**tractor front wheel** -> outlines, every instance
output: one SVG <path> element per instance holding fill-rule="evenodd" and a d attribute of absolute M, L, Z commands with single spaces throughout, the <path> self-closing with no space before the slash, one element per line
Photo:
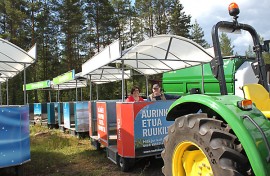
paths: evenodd
<path fill-rule="evenodd" d="M 241 152 L 243 150 L 236 137 L 236 136 L 228 132 L 226 126 L 222 121 L 212 118 L 208 118 L 206 114 L 191 114 L 189 115 L 183 116 L 176 119 L 174 124 L 169 127 L 168 134 L 164 140 L 164 144 L 165 148 L 162 153 L 162 157 L 164 161 L 164 165 L 161 171 L 167 176 L 187 176 L 200 175 L 204 176 L 223 175 L 227 176 L 246 175 L 250 169 L 247 159 Z"/>

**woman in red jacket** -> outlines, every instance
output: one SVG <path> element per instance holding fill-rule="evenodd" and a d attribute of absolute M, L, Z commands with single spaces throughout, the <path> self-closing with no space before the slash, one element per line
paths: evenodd
<path fill-rule="evenodd" d="M 144 99 L 143 98 L 139 96 L 140 91 L 138 87 L 136 86 L 134 86 L 131 90 L 131 94 L 126 100 L 126 102 L 135 102 L 144 101 Z"/>

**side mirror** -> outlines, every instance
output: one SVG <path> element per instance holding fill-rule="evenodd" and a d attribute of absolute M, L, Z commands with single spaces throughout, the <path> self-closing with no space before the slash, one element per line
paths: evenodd
<path fill-rule="evenodd" d="M 263 51 L 264 51 L 269 53 L 269 49 L 270 45 L 269 47 L 270 43 L 270 40 L 265 40 L 264 43 L 263 47 Z"/>

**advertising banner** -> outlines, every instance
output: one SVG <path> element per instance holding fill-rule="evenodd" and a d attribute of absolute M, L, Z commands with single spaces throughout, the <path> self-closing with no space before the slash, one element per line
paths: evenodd
<path fill-rule="evenodd" d="M 54 78 L 53 79 L 53 84 L 55 85 L 67 82 L 73 80 L 74 80 L 75 76 L 75 70 L 71 70 L 71 71 L 65 73 L 61 75 Z"/>
<path fill-rule="evenodd" d="M 107 111 L 106 102 L 96 102 L 97 116 L 97 125 L 98 137 L 103 145 L 107 146 L 108 144 L 108 137 L 107 120 Z"/>
<path fill-rule="evenodd" d="M 34 103 L 34 115 L 41 115 L 42 114 L 41 109 L 41 103 Z"/>
<path fill-rule="evenodd" d="M 116 104 L 117 112 L 117 144 L 118 154 L 123 157 L 132 157 L 130 158 L 139 157 L 159 155 L 164 148 L 163 143 L 163 138 L 167 135 L 168 131 L 168 127 L 173 124 L 173 121 L 167 121 L 166 118 L 169 108 L 174 101 L 175 100 L 168 100 L 164 101 L 140 102 L 125 103 L 127 102 L 118 103 Z"/>
<path fill-rule="evenodd" d="M 66 128 L 70 128 L 71 125 L 69 124 L 71 123 L 70 120 L 70 107 L 69 102 L 64 102 L 63 105 L 63 109 L 64 123 L 64 127 Z"/>
<path fill-rule="evenodd" d="M 57 108 L 58 116 L 58 124 L 60 128 L 61 124 L 62 126 L 64 122 L 63 121 L 63 103 L 61 102 L 56 103 L 58 104 L 58 110 Z"/>
<path fill-rule="evenodd" d="M 136 114 L 135 113 L 134 130 L 135 155 L 138 156 L 151 155 L 155 153 L 159 153 L 164 149 L 163 142 L 164 137 L 167 135 L 168 131 L 168 127 L 174 123 L 171 121 L 167 121 L 166 118 L 168 111 L 168 110 L 170 106 L 174 101 L 157 101 L 144 107 Z"/>
<path fill-rule="evenodd" d="M 55 110 L 54 107 L 55 107 L 54 103 L 47 103 L 47 111 L 48 125 L 51 125 L 56 124 L 55 114 Z"/>
<path fill-rule="evenodd" d="M 76 117 L 76 122 L 75 129 L 76 127 L 76 132 L 88 132 L 89 130 L 89 119 L 88 114 L 89 116 L 88 111 L 88 102 L 76 102 L 76 112 L 75 110 L 76 114 L 75 113 Z"/>
<path fill-rule="evenodd" d="M 39 124 L 43 123 L 42 122 L 42 104 L 40 103 L 34 103 L 34 123 Z"/>
<path fill-rule="evenodd" d="M 93 136 L 93 128 L 92 130 L 93 126 L 92 128 L 93 124 L 92 115 L 92 103 L 90 100 L 88 103 L 88 111 L 89 125 L 89 135 L 90 137 Z"/>
<path fill-rule="evenodd" d="M 50 87 L 51 83 L 50 80 L 48 80 L 44 81 L 37 82 L 26 84 L 26 90 L 32 90 L 46 88 Z M 23 89 L 24 91 L 24 87 L 23 85 Z"/>

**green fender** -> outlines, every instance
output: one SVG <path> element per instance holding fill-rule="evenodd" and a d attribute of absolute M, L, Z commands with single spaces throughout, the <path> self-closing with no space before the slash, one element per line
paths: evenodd
<path fill-rule="evenodd" d="M 230 126 L 241 143 L 246 153 L 255 175 L 265 176 L 270 174 L 270 163 L 266 161 L 270 154 L 267 148 L 267 144 L 263 139 L 263 137 L 257 127 L 246 118 L 242 117 L 247 115 L 253 119 L 263 131 L 269 143 L 270 140 L 270 122 L 254 105 L 252 110 L 244 111 L 237 107 L 237 102 L 243 99 L 234 95 L 212 96 L 197 94 L 190 95 L 184 96 L 177 100 L 170 106 L 167 117 L 167 120 L 173 120 L 178 117 L 182 116 L 186 114 L 196 113 L 203 107 L 207 107 L 211 109 L 223 118 Z"/>

